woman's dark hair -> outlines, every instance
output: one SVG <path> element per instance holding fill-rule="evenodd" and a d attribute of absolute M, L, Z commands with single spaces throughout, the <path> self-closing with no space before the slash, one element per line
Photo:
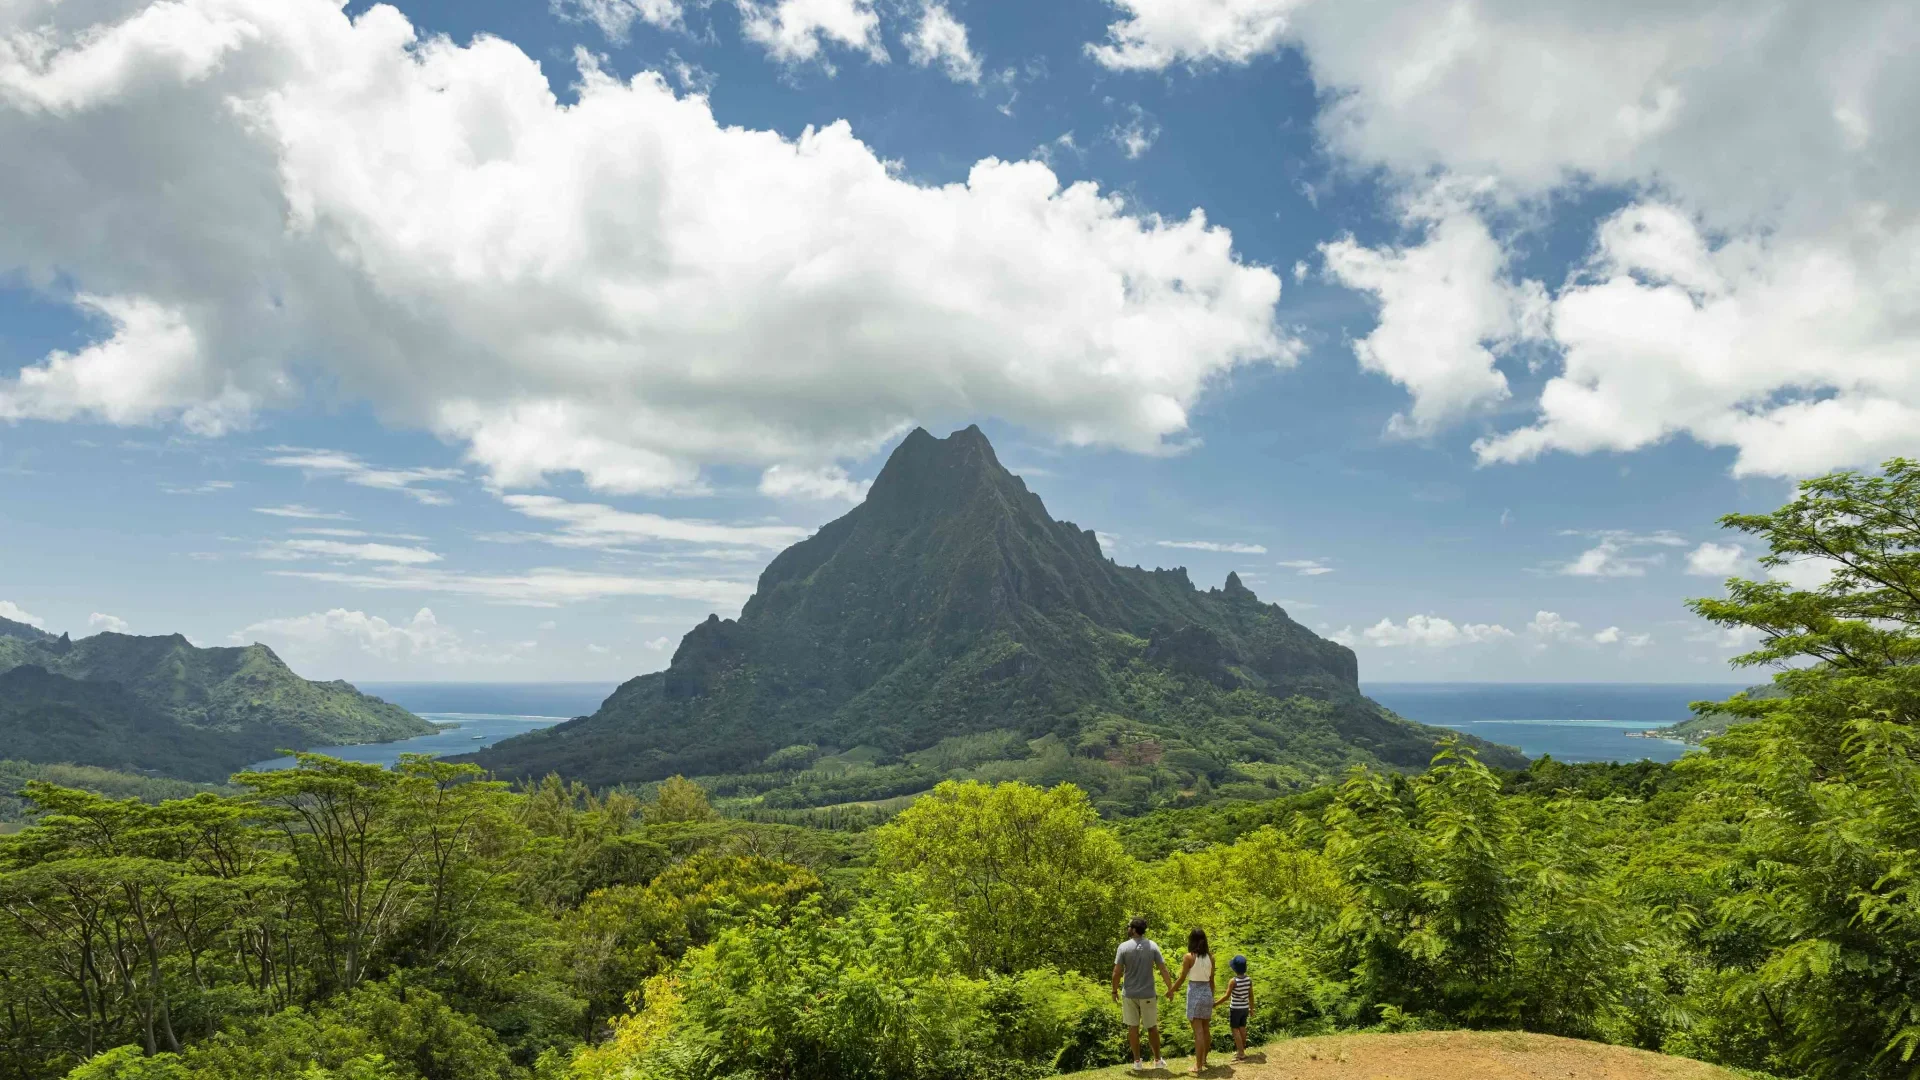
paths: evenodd
<path fill-rule="evenodd" d="M 1190 932 L 1188 942 L 1188 951 L 1197 956 L 1205 956 L 1210 954 L 1208 939 L 1203 929 L 1195 928 Z"/>

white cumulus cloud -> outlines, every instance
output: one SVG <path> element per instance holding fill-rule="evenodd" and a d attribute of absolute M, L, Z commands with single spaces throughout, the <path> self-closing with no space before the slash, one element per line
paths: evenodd
<path fill-rule="evenodd" d="M 953 81 L 978 84 L 982 75 L 982 62 L 970 47 L 967 29 L 944 4 L 927 0 L 922 4 L 918 22 L 907 37 L 910 59 L 917 65 L 925 67 L 939 66 Z"/>
<path fill-rule="evenodd" d="M 1087 51 L 1106 67 L 1123 70 L 1159 69 L 1175 63 L 1201 63 L 1211 61 L 1243 63 L 1278 46 L 1285 36 L 1288 14 L 1304 0 L 1110 0 L 1127 18 L 1108 27 L 1108 41 L 1089 45 Z"/>
<path fill-rule="evenodd" d="M 771 59 L 786 63 L 820 60 L 823 46 L 830 43 L 866 53 L 871 61 L 884 63 L 888 58 L 880 37 L 880 19 L 872 0 L 736 0 L 745 36 L 765 49 Z"/>
<path fill-rule="evenodd" d="M 1157 69 L 1180 63 L 1244 63 L 1287 46 L 1300 49 L 1324 102 L 1316 126 L 1334 158 L 1417 192 L 1439 176 L 1484 192 L 1456 227 L 1475 233 L 1474 219 L 1518 222 L 1492 234 L 1507 253 L 1568 195 L 1603 188 L 1627 202 L 1593 231 L 1590 257 L 1546 296 L 1545 340 L 1558 360 L 1526 423 L 1477 441 L 1482 462 L 1519 462 L 1552 452 L 1634 451 L 1679 436 L 1733 451 L 1736 475 L 1799 475 L 1915 451 L 1920 417 L 1920 211 L 1920 25 L 1908 0 L 1735 4 L 1698 0 L 1642 5 L 1560 0 L 1381 0 L 1114 0 L 1121 17 L 1090 51 L 1110 68 Z M 1452 416 L 1463 389 L 1499 395 L 1485 355 L 1457 347 L 1434 351 L 1425 384 L 1407 381 L 1415 416 Z M 1510 259 L 1438 258 L 1408 264 L 1405 250 L 1379 249 L 1375 257 L 1426 279 L 1400 283 L 1408 294 L 1448 295 L 1470 271 L 1471 293 L 1482 302 L 1511 287 Z M 1431 324 L 1464 339 L 1458 311 L 1428 312 Z"/>
<path fill-rule="evenodd" d="M 588 22 L 595 26 L 611 41 L 618 43 L 626 40 L 633 24 L 639 22 L 661 29 L 677 29 L 683 26 L 684 10 L 679 0 L 550 0 L 550 8 L 555 15 L 567 20 Z"/>
<path fill-rule="evenodd" d="M 1346 287 L 1372 294 L 1381 307 L 1376 328 L 1351 344 L 1360 365 L 1405 386 L 1413 396 L 1413 409 L 1390 419 L 1389 432 L 1418 437 L 1510 397 L 1507 379 L 1496 367 L 1498 357 L 1520 342 L 1544 336 L 1547 296 L 1539 282 L 1508 283 L 1504 275 L 1509 256 L 1478 216 L 1444 196 L 1437 205 L 1418 200 L 1407 219 L 1425 230 L 1417 246 L 1368 248 L 1348 238 L 1320 245 L 1328 274 Z"/>
<path fill-rule="evenodd" d="M 1548 641 L 1569 639 L 1576 636 L 1581 628 L 1579 623 L 1566 619 L 1555 612 L 1539 610 L 1529 622 L 1527 628 L 1528 632 L 1537 638 Z"/>
<path fill-rule="evenodd" d="M 1129 106 L 1130 117 L 1124 122 L 1109 128 L 1109 136 L 1129 159 L 1137 159 L 1145 154 L 1157 140 L 1161 132 L 1161 127 L 1141 106 L 1135 104 Z"/>
<path fill-rule="evenodd" d="M 89 629 L 99 632 L 125 633 L 129 627 L 128 622 L 122 618 L 106 613 L 94 612 L 89 615 L 88 622 Z"/>
<path fill-rule="evenodd" d="M 1421 647 L 1441 649 L 1506 640 L 1514 636 L 1511 631 L 1497 624 L 1457 624 L 1440 616 L 1416 614 L 1408 617 L 1404 623 L 1396 623 L 1388 617 L 1362 631 L 1363 640 L 1376 647 Z"/>
<path fill-rule="evenodd" d="M 350 669 L 358 657 L 369 657 L 390 663 L 423 662 L 438 665 L 460 666 L 478 663 L 501 663 L 512 655 L 473 650 L 458 632 L 441 624 L 430 608 L 422 607 L 408 620 L 395 623 L 361 611 L 339 608 L 293 617 L 270 619 L 254 623 L 230 635 L 235 644 L 265 643 L 296 667 L 321 666 L 337 672 L 343 665 Z"/>
<path fill-rule="evenodd" d="M 1666 559 L 1664 553 L 1650 548 L 1668 548 L 1684 546 L 1685 541 L 1675 534 L 1667 532 L 1639 534 L 1618 530 L 1607 530 L 1588 534 L 1570 533 L 1564 535 L 1589 535 L 1598 541 L 1570 562 L 1554 567 L 1555 572 L 1566 576 L 1608 578 L 1645 576 L 1648 569 L 1662 565 Z"/>
<path fill-rule="evenodd" d="M 979 161 L 964 182 L 929 186 L 903 178 L 840 122 L 795 136 L 719 125 L 703 97 L 678 95 L 655 73 L 619 81 L 580 53 L 576 102 L 562 107 L 539 63 L 506 40 L 422 38 L 395 8 L 378 4 L 351 18 L 334 0 L 104 0 L 86 5 L 27 0 L 0 17 L 0 141 L 13 165 L 0 172 L 0 272 L 71 284 L 73 303 L 104 316 L 106 337 L 76 352 L 51 354 L 0 382 L 0 416 L 179 424 L 214 434 L 318 388 L 371 402 L 382 420 L 454 441 L 497 487 L 525 487 L 570 471 L 606 492 L 699 491 L 703 467 L 834 461 L 869 454 L 910 423 L 988 414 L 1063 442 L 1154 452 L 1180 438 L 1202 393 L 1238 366 L 1293 362 L 1298 345 L 1275 324 L 1280 277 L 1236 257 L 1230 236 L 1197 213 L 1173 220 L 1136 212 L 1089 182 L 1066 186 L 1041 162 Z M 746 4 L 747 29 L 778 55 L 805 59 L 823 39 L 878 50 L 872 5 L 854 0 Z"/>
<path fill-rule="evenodd" d="M 41 629 L 45 629 L 44 621 L 39 617 L 24 610 L 14 603 L 6 600 L 0 600 L 0 617 L 7 620 L 32 626 Z"/>
<path fill-rule="evenodd" d="M 1745 557 L 1743 546 L 1736 544 L 1720 544 L 1705 541 L 1688 554 L 1686 572 L 1692 575 L 1726 578 L 1739 573 Z"/>
<path fill-rule="evenodd" d="M 758 485 L 759 493 L 776 498 L 857 503 L 862 500 L 871 484 L 871 480 L 855 480 L 840 466 L 809 467 L 788 465 L 775 465 L 764 471 Z"/>

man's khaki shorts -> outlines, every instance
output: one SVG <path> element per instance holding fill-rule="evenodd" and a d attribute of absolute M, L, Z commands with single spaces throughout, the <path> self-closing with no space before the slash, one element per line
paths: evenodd
<path fill-rule="evenodd" d="M 1122 1018 L 1124 1026 L 1150 1028 L 1158 1027 L 1158 999 L 1125 997 L 1122 1001 Z"/>

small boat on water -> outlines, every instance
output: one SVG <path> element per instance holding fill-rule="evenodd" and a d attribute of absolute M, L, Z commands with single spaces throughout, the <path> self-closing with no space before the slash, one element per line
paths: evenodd
<path fill-rule="evenodd" d="M 486 738 L 486 735 L 475 735 L 471 737 L 474 740 L 482 740 Z"/>

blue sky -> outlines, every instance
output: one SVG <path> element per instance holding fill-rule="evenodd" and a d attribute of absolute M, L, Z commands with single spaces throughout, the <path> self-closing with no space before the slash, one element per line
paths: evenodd
<path fill-rule="evenodd" d="M 710 610 L 732 616 L 771 553 L 847 509 L 906 427 L 980 425 L 1057 516 L 1097 530 L 1121 563 L 1186 567 L 1203 587 L 1234 571 L 1301 621 L 1356 647 L 1366 680 L 1718 681 L 1741 644 L 1695 622 L 1682 603 L 1756 567 L 1714 519 L 1779 504 L 1798 477 L 1920 450 L 1920 205 L 1920 80 L 1896 61 L 1920 30 L 1902 4 L 1857 3 L 1853 20 L 1815 20 L 1813 4 L 1665 4 L 1654 14 L 1554 3 L 1279 0 L 585 0 L 335 5 L 324 0 L 40 3 L 0 17 L 0 140 L 20 149 L 0 175 L 0 610 L 58 631 L 182 632 L 201 645 L 265 640 L 311 677 L 468 680 L 617 679 L 664 666 L 681 633 Z"/>

